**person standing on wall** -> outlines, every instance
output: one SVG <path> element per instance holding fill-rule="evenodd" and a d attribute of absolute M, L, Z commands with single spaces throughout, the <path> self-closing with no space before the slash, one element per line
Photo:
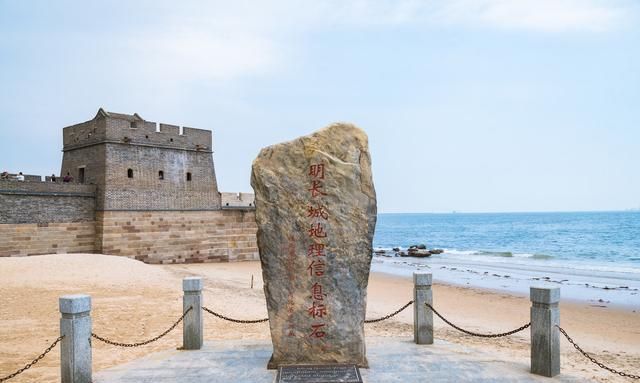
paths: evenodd
<path fill-rule="evenodd" d="M 19 172 L 19 173 L 16 178 L 19 181 L 24 181 L 25 179 L 25 178 L 22 172 Z"/>

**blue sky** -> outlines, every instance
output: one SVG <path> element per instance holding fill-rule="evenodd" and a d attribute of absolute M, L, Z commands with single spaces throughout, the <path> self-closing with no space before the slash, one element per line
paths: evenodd
<path fill-rule="evenodd" d="M 445 212 L 615 210 L 640 206 L 640 3 L 635 1 L 556 0 L 348 1 L 183 1 L 0 1 L 0 168 L 36 174 L 59 173 L 63 127 L 92 118 L 99 107 L 120 113 L 139 113 L 144 119 L 213 130 L 217 180 L 222 191 L 249 191 L 250 164 L 262 147 L 310 133 L 334 121 L 352 121 L 369 134 L 380 212 Z"/>

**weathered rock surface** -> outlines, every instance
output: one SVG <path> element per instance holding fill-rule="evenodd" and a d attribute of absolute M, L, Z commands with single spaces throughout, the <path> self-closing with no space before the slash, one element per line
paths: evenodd
<path fill-rule="evenodd" d="M 251 182 L 255 192 L 258 242 L 274 352 L 268 367 L 273 368 L 285 364 L 315 364 L 348 363 L 366 366 L 364 328 L 366 305 L 366 292 L 372 254 L 372 241 L 376 220 L 376 197 L 372 179 L 370 158 L 366 134 L 355 126 L 348 124 L 335 124 L 314 133 L 288 142 L 264 148 L 253 163 Z"/>

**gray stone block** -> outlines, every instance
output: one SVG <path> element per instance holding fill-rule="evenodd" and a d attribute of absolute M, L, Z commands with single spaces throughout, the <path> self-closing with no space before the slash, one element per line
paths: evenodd
<path fill-rule="evenodd" d="M 183 288 L 184 292 L 183 299 L 183 313 L 191 307 L 192 309 L 185 317 L 183 321 L 183 348 L 187 350 L 197 350 L 201 348 L 203 343 L 203 318 L 202 311 L 203 299 L 201 291 L 203 286 L 202 277 L 188 277 L 183 279 Z"/>
<path fill-rule="evenodd" d="M 417 344 L 433 344 L 433 311 L 426 307 L 425 303 L 433 304 L 433 300 L 431 287 L 432 281 L 432 273 L 413 273 L 414 285 L 414 342 Z"/>
<path fill-rule="evenodd" d="M 535 303 L 552 304 L 560 302 L 560 288 L 536 287 L 530 287 L 530 300 Z"/>
<path fill-rule="evenodd" d="M 91 310 L 91 299 L 89 295 L 80 294 L 76 295 L 69 295 L 63 296 L 59 298 L 59 309 L 61 313 L 66 314 L 75 314 L 87 312 Z"/>
<path fill-rule="evenodd" d="M 431 273 L 419 272 L 414 272 L 413 275 L 414 286 L 431 286 L 432 284 L 432 275 Z"/>
<path fill-rule="evenodd" d="M 70 295 L 59 298 L 61 317 L 60 322 L 60 333 L 63 338 L 61 342 L 60 355 L 61 383 L 88 383 L 92 382 L 92 356 L 91 343 L 92 323 L 90 315 L 91 299 L 88 295 Z"/>
<path fill-rule="evenodd" d="M 183 291 L 187 292 L 188 291 L 201 291 L 203 287 L 203 284 L 202 277 L 187 277 L 183 279 Z"/>
<path fill-rule="evenodd" d="M 531 309 L 531 373 L 548 377 L 552 377 L 560 373 L 560 340 L 558 327 L 560 323 L 560 316 L 558 304 L 560 295 L 560 288 L 532 288 L 530 298 L 533 303 Z"/>

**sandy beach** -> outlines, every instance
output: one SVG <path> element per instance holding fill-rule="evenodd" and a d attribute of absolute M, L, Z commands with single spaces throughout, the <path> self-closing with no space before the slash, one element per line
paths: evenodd
<path fill-rule="evenodd" d="M 0 377 L 10 374 L 37 356 L 58 336 L 58 297 L 67 294 L 87 293 L 93 297 L 93 333 L 121 342 L 137 342 L 151 338 L 168 328 L 181 314 L 181 278 L 199 274 L 205 278 L 204 306 L 240 320 L 267 317 L 259 262 L 175 265 L 148 265 L 128 258 L 91 254 L 69 254 L 0 259 Z M 562 300 L 561 305 L 561 324 L 576 341 L 598 359 L 612 367 L 636 374 L 640 365 L 640 313 L 630 308 L 605 307 Z M 445 284 L 434 284 L 434 306 L 451 321 L 463 327 L 480 332 L 501 332 L 513 329 L 529 321 L 529 297 Z M 527 331 L 508 338 L 488 339 L 473 338 L 462 334 L 436 319 L 436 338 L 465 345 L 495 354 L 496 358 L 513 361 L 523 365 L 529 365 L 529 343 Z M 368 294 L 368 319 L 376 318 L 394 311 L 412 299 L 412 281 L 406 277 L 374 272 L 370 278 Z M 138 348 L 119 348 L 93 341 L 93 363 L 95 371 L 126 362 L 156 351 L 179 347 L 181 343 L 181 331 L 177 329 L 158 342 Z M 205 339 L 270 339 L 267 323 L 248 325 L 234 324 L 206 315 L 205 320 Z M 562 372 L 602 382 L 628 381 L 602 370 L 582 357 L 566 341 L 562 339 Z M 59 347 L 38 364 L 9 382 L 59 382 Z M 367 334 L 373 336 L 412 336 L 412 309 L 407 309 L 393 319 L 366 326 Z M 255 283 L 251 289 L 252 275 Z"/>

